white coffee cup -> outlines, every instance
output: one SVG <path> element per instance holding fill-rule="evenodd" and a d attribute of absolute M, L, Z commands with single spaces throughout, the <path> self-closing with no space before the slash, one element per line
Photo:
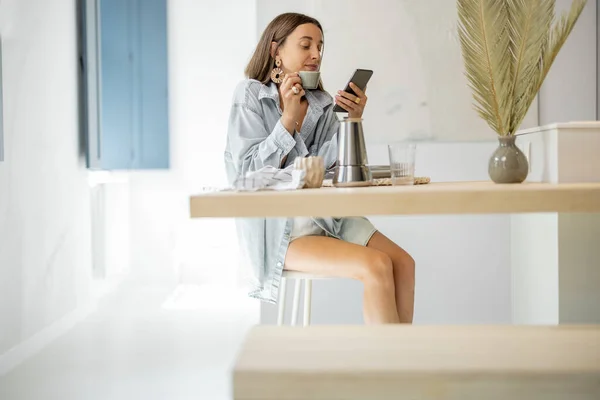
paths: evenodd
<path fill-rule="evenodd" d="M 302 87 L 309 90 L 313 89 L 317 89 L 320 81 L 320 71 L 299 71 L 299 75 L 301 79 L 302 83 Z"/>

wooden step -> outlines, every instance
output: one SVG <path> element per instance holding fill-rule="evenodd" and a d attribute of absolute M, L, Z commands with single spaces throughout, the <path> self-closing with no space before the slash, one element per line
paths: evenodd
<path fill-rule="evenodd" d="M 363 400 L 403 399 L 496 400 L 545 399 L 600 400 L 600 326 L 421 326 L 387 325 L 383 326 L 313 326 L 305 328 L 265 326 L 258 326 L 251 330 L 241 349 L 233 371 L 234 400 L 358 399 Z"/>

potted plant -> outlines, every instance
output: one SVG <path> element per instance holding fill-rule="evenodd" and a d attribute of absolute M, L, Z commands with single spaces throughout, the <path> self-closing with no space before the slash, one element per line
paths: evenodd
<path fill-rule="evenodd" d="M 489 176 L 495 183 L 521 183 L 526 179 L 529 169 L 527 159 L 515 144 L 515 134 L 542 85 L 558 53 L 570 34 L 585 5 L 588 0 L 574 0 L 568 13 L 555 20 L 555 0 L 457 0 L 458 17 L 459 21 L 458 31 L 467 80 L 472 92 L 476 111 L 498 135 L 499 146 L 490 159 L 488 169 Z"/>

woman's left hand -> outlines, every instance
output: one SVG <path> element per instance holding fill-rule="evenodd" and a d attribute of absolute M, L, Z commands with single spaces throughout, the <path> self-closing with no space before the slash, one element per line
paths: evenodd
<path fill-rule="evenodd" d="M 365 108 L 367 101 L 367 97 L 363 91 L 358 88 L 355 84 L 351 82 L 350 85 L 352 89 L 356 94 L 356 95 L 343 91 L 338 91 L 338 95 L 336 95 L 335 101 L 339 106 L 348 111 L 350 118 L 361 118 Z"/>

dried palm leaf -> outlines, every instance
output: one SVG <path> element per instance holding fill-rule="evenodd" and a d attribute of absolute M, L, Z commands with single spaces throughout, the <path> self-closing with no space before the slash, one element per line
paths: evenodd
<path fill-rule="evenodd" d="M 555 0 L 457 0 L 459 23 L 459 34 L 467 78 L 475 100 L 475 107 L 479 114 L 498 135 L 512 135 L 517 130 L 541 87 L 557 55 L 573 28 L 585 5 L 588 0 L 574 0 L 568 15 L 563 15 L 553 27 Z"/>
<path fill-rule="evenodd" d="M 554 0 L 508 0 L 507 4 L 510 28 L 512 67 L 511 88 L 511 116 L 508 134 L 514 133 L 526 115 L 537 93 L 538 82 L 540 78 L 540 62 L 542 55 L 541 49 L 547 44 L 548 36 L 554 15 Z"/>
<path fill-rule="evenodd" d="M 460 23 L 459 28 L 459 37 L 462 49 L 467 77 L 476 102 L 475 106 L 479 114 L 499 135 L 508 132 L 510 111 L 509 101 L 510 91 L 511 58 L 508 56 L 510 48 L 508 17 L 506 3 L 502 0 L 458 0 L 458 6 Z"/>

